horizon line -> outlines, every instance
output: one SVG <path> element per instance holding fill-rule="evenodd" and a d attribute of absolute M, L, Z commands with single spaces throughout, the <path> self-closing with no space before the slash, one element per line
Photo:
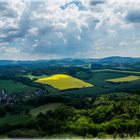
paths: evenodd
<path fill-rule="evenodd" d="M 0 59 L 0 61 L 46 61 L 57 60 L 70 59 L 80 59 L 78 60 L 87 59 L 94 59 L 98 60 L 99 59 L 103 59 L 112 57 L 116 57 L 129 58 L 135 58 L 133 59 L 137 58 L 136 59 L 140 58 L 140 57 L 136 57 L 126 56 L 109 56 L 105 57 L 96 58 L 86 57 L 88 58 L 84 57 L 86 58 L 78 57 L 69 57 L 59 58 L 45 59 L 26 59 L 28 60 L 24 59 Z"/>

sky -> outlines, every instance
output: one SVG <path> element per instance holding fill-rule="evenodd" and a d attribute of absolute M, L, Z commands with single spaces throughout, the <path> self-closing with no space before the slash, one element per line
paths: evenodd
<path fill-rule="evenodd" d="M 140 0 L 31 0 L 1 0 L 0 3 L 0 60 L 6 59 L 19 60 L 28 60 L 49 59 L 72 58 L 100 58 L 112 56 L 140 57 Z"/>

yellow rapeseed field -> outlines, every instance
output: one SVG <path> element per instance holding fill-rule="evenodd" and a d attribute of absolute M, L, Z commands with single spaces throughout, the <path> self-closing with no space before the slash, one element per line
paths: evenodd
<path fill-rule="evenodd" d="M 71 89 L 78 88 L 93 87 L 93 85 L 89 83 L 85 82 L 81 80 L 65 74 L 57 74 L 49 77 L 43 78 L 41 78 L 35 81 L 36 82 L 44 84 L 47 84 L 57 89 L 62 90 Z"/>
<path fill-rule="evenodd" d="M 106 80 L 106 81 L 111 82 L 117 82 L 115 83 L 120 82 L 129 82 L 137 80 L 140 80 L 140 77 L 138 76 L 128 76 L 126 77 L 118 78 Z"/>

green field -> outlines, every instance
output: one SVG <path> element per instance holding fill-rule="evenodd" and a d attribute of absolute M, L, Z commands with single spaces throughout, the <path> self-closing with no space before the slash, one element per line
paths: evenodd
<path fill-rule="evenodd" d="M 138 76 L 128 76 L 126 77 L 118 78 L 106 80 L 108 82 L 112 82 L 116 83 L 121 82 L 129 82 L 133 81 L 140 80 L 140 77 Z"/>
<path fill-rule="evenodd" d="M 124 77 L 129 75 L 125 73 L 112 72 L 110 71 L 95 71 L 93 72 L 92 73 L 92 74 L 88 80 L 90 83 L 93 83 L 100 86 L 100 84 L 104 84 L 102 85 L 106 84 L 106 80 L 111 79 Z"/>
<path fill-rule="evenodd" d="M 30 116 L 21 114 L 22 115 L 7 115 L 6 117 L 0 118 L 0 126 L 7 124 L 15 125 L 18 124 L 23 124 L 30 121 L 32 118 Z"/>
<path fill-rule="evenodd" d="M 83 79 L 87 77 L 88 77 L 88 73 L 83 71 L 80 71 L 76 73 L 75 76 L 79 78 L 83 78 Z"/>
<path fill-rule="evenodd" d="M 60 103 L 51 103 L 49 104 L 40 106 L 31 110 L 30 112 L 31 116 L 35 117 L 36 116 L 40 113 L 45 113 L 50 110 L 54 110 L 58 107 L 64 104 Z"/>
<path fill-rule="evenodd" d="M 121 70 L 107 69 L 102 69 L 100 70 L 93 70 L 93 72 L 106 72 L 104 71 L 109 72 L 116 72 L 130 74 L 136 74 L 140 75 L 140 72 L 136 71 L 131 71 Z"/>
<path fill-rule="evenodd" d="M 0 89 L 4 89 L 6 92 L 7 93 L 9 94 L 18 93 L 29 91 L 34 91 L 36 88 L 28 86 L 18 82 L 16 82 L 12 80 L 0 80 Z"/>

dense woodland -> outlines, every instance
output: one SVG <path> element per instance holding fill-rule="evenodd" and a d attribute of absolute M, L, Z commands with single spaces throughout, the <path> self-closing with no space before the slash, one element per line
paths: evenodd
<path fill-rule="evenodd" d="M 52 96 L 44 98 L 42 96 L 33 98 L 25 102 L 20 105 L 16 106 L 8 106 L 6 105 L 0 108 L 1 112 L 1 117 L 7 113 L 12 114 L 24 113 L 33 119 L 25 123 L 17 124 L 5 124 L 0 127 L 0 132 L 1 136 L 16 137 L 52 137 L 56 135 L 62 135 L 68 134 L 71 136 L 75 135 L 76 136 L 86 137 L 88 138 L 97 137 L 101 138 L 106 137 L 111 137 L 115 138 L 122 137 L 135 137 L 139 136 L 140 128 L 140 100 L 139 95 L 132 95 L 124 93 L 118 93 L 114 94 L 104 95 L 96 98 L 88 98 L 80 100 L 76 99 L 73 99 L 69 97 L 56 96 Z M 28 106 L 32 105 L 33 106 L 37 106 L 52 102 L 59 102 L 64 103 L 64 105 L 53 110 L 49 110 L 48 112 L 44 113 L 40 113 L 35 117 L 31 117 Z"/>

